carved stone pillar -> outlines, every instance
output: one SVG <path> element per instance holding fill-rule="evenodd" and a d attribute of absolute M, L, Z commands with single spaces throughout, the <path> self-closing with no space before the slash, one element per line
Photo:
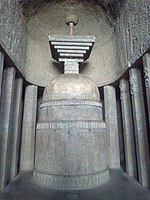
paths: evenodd
<path fill-rule="evenodd" d="M 34 152 L 35 134 L 36 119 L 37 107 L 37 91 L 38 87 L 34 85 L 28 85 L 26 88 L 25 93 L 25 97 L 24 110 L 23 119 L 22 138 L 21 149 L 21 153 L 20 170 L 23 171 L 28 171 L 33 170 L 34 162 Z"/>
<path fill-rule="evenodd" d="M 112 86 L 104 86 L 104 99 L 105 113 L 105 117 L 107 134 L 107 138 L 108 154 L 109 167 L 112 168 L 119 168 L 120 166 L 120 161 L 119 144 L 118 128 L 117 115 L 116 97 L 115 88 Z"/>
<path fill-rule="evenodd" d="M 6 179 L 7 179 L 7 182 L 9 182 L 14 179 L 17 174 L 18 163 L 19 155 L 20 137 L 21 128 L 22 118 L 22 96 L 23 82 L 22 78 L 17 78 L 15 81 L 14 89 L 13 102 L 11 119 L 10 126 L 10 140 L 9 148 L 10 152 L 8 156 L 7 157 L 7 171 L 8 171 Z"/>
<path fill-rule="evenodd" d="M 133 123 L 132 117 L 131 102 L 129 86 L 129 83 L 127 79 L 122 79 L 119 86 L 120 88 L 121 109 L 122 111 L 123 129 L 124 140 L 125 154 L 126 171 L 128 175 L 133 177 L 137 177 L 137 173 L 136 169 L 137 169 L 136 165 L 135 148 L 134 136 Z"/>
<path fill-rule="evenodd" d="M 149 184 L 149 177 L 150 179 L 149 172 L 150 167 L 149 162 L 149 156 L 148 141 L 146 125 L 146 119 L 144 105 L 143 93 L 141 77 L 141 73 L 139 69 L 133 68 L 129 70 L 129 76 L 131 89 L 132 105 L 133 109 L 134 127 L 135 132 L 136 148 L 137 158 L 139 181 L 143 186 L 148 186 Z"/>
<path fill-rule="evenodd" d="M 15 73 L 15 69 L 13 68 L 6 68 L 4 71 L 3 77 L 2 92 L 1 106 L 0 115 L 0 189 L 4 189 L 4 188 L 6 184 L 7 168 L 6 164 L 7 156 L 10 152 L 8 151 L 10 150 L 8 146 L 11 132 L 10 131 L 10 126 L 11 116 L 13 104 L 13 95 L 14 89 Z"/>
<path fill-rule="evenodd" d="M 0 51 L 0 100 L 1 98 L 1 86 L 2 88 L 1 84 L 2 86 L 2 80 L 3 70 L 4 60 L 4 56 Z"/>
<path fill-rule="evenodd" d="M 144 55 L 143 58 L 144 75 L 145 81 L 146 92 L 147 100 L 148 109 L 149 119 L 149 133 L 150 131 L 150 53 L 148 53 Z"/>

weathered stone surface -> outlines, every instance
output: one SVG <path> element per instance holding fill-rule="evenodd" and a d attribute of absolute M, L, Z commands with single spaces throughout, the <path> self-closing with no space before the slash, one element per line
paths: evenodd
<path fill-rule="evenodd" d="M 24 68 L 25 64 L 26 44 L 26 30 L 24 17 L 23 17 L 21 8 L 19 4 L 19 0 L 13 1 L 15 0 L 1 0 L 0 3 L 0 47 L 1 45 L 16 65 L 21 72 L 25 75 L 25 70 Z"/>
<path fill-rule="evenodd" d="M 81 73 L 86 75 L 92 79 L 96 84 L 98 86 L 116 79 L 119 76 L 117 75 L 122 73 L 122 69 L 120 67 L 117 62 L 116 57 L 114 52 L 116 52 L 114 32 L 114 28 L 111 24 L 111 21 L 108 19 L 106 14 L 99 4 L 95 3 L 92 1 L 77 1 L 79 2 L 67 0 L 61 1 L 56 1 L 54 0 L 45 5 L 41 10 L 28 21 L 27 26 L 28 31 L 27 40 L 26 74 L 29 80 L 33 80 L 45 86 L 53 77 L 61 73 L 59 67 L 56 62 L 52 62 L 52 61 L 49 55 L 49 46 L 47 40 L 47 36 L 50 34 L 59 34 L 64 35 L 68 34 L 68 27 L 65 22 L 66 16 L 72 5 L 79 16 L 79 22 L 74 28 L 74 35 L 94 35 L 96 38 L 96 42 L 92 53 L 89 61 L 85 63 L 80 71 Z"/>
<path fill-rule="evenodd" d="M 90 189 L 94 187 L 97 187 L 103 184 L 107 183 L 107 182 L 109 179 L 109 172 L 108 170 L 103 172 L 90 175 L 85 176 L 87 175 L 69 176 L 64 176 L 58 175 L 60 176 L 55 175 L 51 175 L 40 173 L 35 171 L 33 172 L 34 180 L 37 183 L 46 187 L 49 187 L 53 189 L 70 190 L 79 190 Z"/>
<path fill-rule="evenodd" d="M 27 85 L 25 91 L 25 99 L 24 108 L 23 119 L 22 136 L 21 151 L 20 166 L 20 170 L 23 171 L 28 171 L 33 170 L 34 162 L 34 152 L 35 134 L 36 119 L 37 105 L 37 91 L 38 87 L 33 85 Z"/>
<path fill-rule="evenodd" d="M 0 51 L 0 102 L 1 100 L 1 95 L 2 81 L 3 72 L 4 60 L 4 56 Z"/>
<path fill-rule="evenodd" d="M 93 189 L 87 190 L 81 190 L 73 191 L 75 190 L 67 191 L 62 190 L 48 189 L 43 187 L 39 187 L 39 185 L 35 185 L 32 180 L 31 182 L 32 177 L 32 173 L 23 173 L 18 176 L 15 181 L 11 182 L 7 189 L 0 193 L 0 199 L 3 200 L 58 200 L 113 200 L 127 200 L 149 200 L 150 198 L 150 192 L 148 189 L 144 188 L 139 184 L 137 182 L 134 178 L 130 177 L 125 173 L 121 170 L 120 169 L 118 170 L 110 170 L 110 175 L 111 179 L 108 183 L 103 186 L 97 187 Z"/>
<path fill-rule="evenodd" d="M 43 96 L 43 101 L 41 104 L 40 120 L 37 125 L 36 134 L 36 147 L 35 164 L 33 176 L 34 182 L 47 187 L 51 188 L 67 190 L 73 190 L 93 188 L 105 183 L 109 180 L 109 175 L 106 145 L 106 129 L 105 124 L 102 120 L 102 105 L 99 101 L 100 97 L 98 89 L 91 79 L 77 73 L 77 68 L 72 68 L 72 62 L 68 62 L 67 70 L 71 69 L 72 73 L 66 73 L 58 76 L 51 81 L 45 89 Z M 69 46 L 72 50 L 72 45 L 79 40 L 80 44 L 76 45 L 85 46 L 86 37 L 82 36 L 77 37 L 72 36 L 68 39 L 72 41 Z M 60 61 L 61 56 L 55 52 L 52 46 L 53 41 L 50 40 L 51 49 L 53 58 Z M 66 43 L 68 37 L 57 36 L 54 40 L 59 40 L 59 43 Z M 65 54 L 63 60 L 68 59 L 68 54 Z M 76 54 L 74 54 L 74 60 L 76 60 Z M 87 55 L 85 53 L 83 62 Z"/>
<path fill-rule="evenodd" d="M 39 121 L 49 120 L 49 122 L 52 118 L 54 121 L 69 120 L 83 120 L 81 119 L 88 120 L 98 120 L 102 121 L 102 103 L 101 103 L 97 101 L 90 100 L 72 99 L 67 99 L 65 100 L 53 100 L 41 103 L 40 107 L 41 109 L 40 115 L 40 119 Z M 89 113 L 89 107 L 90 109 L 90 116 Z M 76 110 L 76 111 L 74 114 L 74 110 Z M 59 109 L 59 113 L 58 111 Z M 73 116 L 72 114 L 73 112 Z"/>
<path fill-rule="evenodd" d="M 119 143 L 118 128 L 117 115 L 116 98 L 116 92 L 114 87 L 112 86 L 104 86 L 104 98 L 105 114 L 105 118 L 107 134 L 107 144 L 109 168 L 119 168 L 120 166 L 120 162 L 119 147 Z"/>
<path fill-rule="evenodd" d="M 58 99 L 56 100 L 69 99 L 75 99 L 86 100 L 84 99 L 90 100 L 94 100 L 99 101 L 99 93 L 98 89 L 94 83 L 91 79 L 83 75 L 79 74 L 64 74 L 57 76 L 50 81 L 47 85 L 46 89 L 45 89 L 43 97 L 43 101 L 53 100 Z"/>
<path fill-rule="evenodd" d="M 0 5 L 0 34 L 1 36 L 0 43 L 24 75 L 30 82 L 45 86 L 49 78 L 51 79 L 61 71 L 55 67 L 56 63 L 51 62 L 49 58 L 49 48 L 47 38 L 50 33 L 68 33 L 68 28 L 65 24 L 66 13 L 69 9 L 68 7 L 69 3 L 73 3 L 79 12 L 79 21 L 78 28 L 75 28 L 75 33 L 84 34 L 93 34 L 99 37 L 94 48 L 90 62 L 86 63 L 87 68 L 84 68 L 82 72 L 88 75 L 99 85 L 107 84 L 117 79 L 124 70 L 138 59 L 149 47 L 149 22 L 148 24 L 149 16 L 148 17 L 149 9 L 149 0 L 135 0 L 121 1 L 109 0 L 84 2 L 68 1 L 66 5 L 63 1 L 53 1 L 49 2 L 48 0 L 42 1 L 39 0 L 35 2 L 29 0 L 24 2 L 19 0 L 16 1 L 12 0 L 1 0 Z M 31 56 L 31 60 L 27 59 L 27 63 L 25 67 L 26 37 L 26 33 L 28 33 L 27 58 Z M 19 3 L 20 1 L 23 6 L 23 14 Z M 28 21 L 28 27 L 26 30 L 26 18 Z M 116 16 L 113 19 L 109 17 Z M 49 11 L 49 6 L 52 11 Z M 81 23 L 80 19 L 84 20 Z M 118 56 L 114 55 L 116 52 Z M 111 27 L 110 24 L 115 26 Z M 54 66 L 50 69 L 48 68 Z"/>
<path fill-rule="evenodd" d="M 149 121 L 149 132 L 150 130 L 150 53 L 149 55 L 148 53 L 144 55 L 143 58 L 144 75 L 145 83 L 146 90 L 147 104 L 148 109 Z"/>
<path fill-rule="evenodd" d="M 16 176 L 18 171 L 18 166 L 20 155 L 20 150 L 19 152 L 20 144 L 21 127 L 22 123 L 22 96 L 23 82 L 22 78 L 18 78 L 15 80 L 14 91 L 12 108 L 12 112 L 10 122 L 10 131 L 9 147 L 9 153 L 7 157 L 7 167 L 6 165 L 7 172 L 6 179 L 7 183 L 8 183 L 13 180 Z"/>
<path fill-rule="evenodd" d="M 70 128 L 70 126 L 67 127 L 69 128 L 65 127 L 54 129 L 38 129 L 36 137 L 37 137 L 36 143 L 37 149 L 37 154 L 35 162 L 35 170 L 40 172 L 44 170 L 44 173 L 49 174 L 60 174 L 61 176 L 66 175 L 78 175 L 95 174 L 99 172 L 103 171 L 107 168 L 107 164 L 106 153 L 103 149 L 105 149 L 106 135 L 105 127 L 101 128 L 101 130 L 92 128 L 91 129 L 79 127 Z"/>
<path fill-rule="evenodd" d="M 120 93 L 121 105 L 122 115 L 123 127 L 124 143 L 125 151 L 125 155 L 126 171 L 128 175 L 133 177 L 137 177 L 137 170 L 136 161 L 135 148 L 134 133 L 133 124 L 132 113 L 131 102 L 129 86 L 129 81 L 126 79 L 122 79 L 120 82 Z"/>
<path fill-rule="evenodd" d="M 130 81 L 132 100 L 133 115 L 134 123 L 135 136 L 136 144 L 136 148 L 137 158 L 138 168 L 139 182 L 144 186 L 149 186 L 149 177 L 150 179 L 149 171 L 150 167 L 149 154 L 148 142 L 146 124 L 146 120 L 144 104 L 143 93 L 141 77 L 141 73 L 139 69 L 133 68 L 134 69 L 130 69 L 129 74 L 130 72 Z"/>
<path fill-rule="evenodd" d="M 65 68 L 67 71 L 67 67 L 72 67 L 72 63 L 76 63 L 77 60 L 80 60 L 77 62 L 85 62 L 89 57 L 91 53 L 91 51 L 95 42 L 95 36 L 91 35 L 62 35 L 64 36 L 56 34 L 52 35 L 49 35 L 49 41 L 51 50 L 52 58 L 58 61 L 71 62 L 66 65 L 68 66 L 64 66 L 64 73 L 66 73 Z M 76 66 L 75 69 L 73 67 L 72 73 L 76 72 Z"/>
<path fill-rule="evenodd" d="M 35 166 L 33 178 L 36 183 L 52 188 L 63 189 L 85 189 L 98 186 L 107 182 L 109 178 L 109 174 L 107 170 L 106 141 L 106 133 L 105 126 L 101 125 L 100 124 L 99 128 L 93 128 L 94 122 L 90 129 L 86 126 L 91 122 L 79 122 L 84 124 L 81 126 L 77 126 L 76 122 L 72 122 L 65 124 L 63 122 L 58 126 L 56 121 L 51 127 L 47 123 L 47 128 L 43 123 L 40 129 L 39 125 L 36 134 L 36 153 Z M 100 126 L 104 127 L 100 129 Z"/>
<path fill-rule="evenodd" d="M 106 141 L 106 133 L 105 129 L 91 129 L 79 127 L 70 128 L 70 126 L 64 128 L 62 122 L 62 128 L 58 129 L 38 129 L 36 137 L 36 152 L 35 169 L 34 180 L 38 183 L 46 186 L 51 188 L 64 189 L 83 189 L 97 186 L 107 182 L 109 177 L 107 169 L 107 163 L 105 147 Z M 41 171 L 41 175 L 37 176 Z"/>
<path fill-rule="evenodd" d="M 0 111 L 0 189 L 4 189 L 5 185 L 6 185 L 7 167 L 7 156 L 11 153 L 9 148 L 10 136 L 11 132 L 10 127 L 11 114 L 13 105 L 13 95 L 14 89 L 15 73 L 15 69 L 13 68 L 6 68 L 4 71 L 3 78 L 2 91 L 2 95 Z"/>
<path fill-rule="evenodd" d="M 20 3 L 23 9 L 23 13 L 26 18 L 26 20 L 28 20 L 36 14 L 38 10 L 39 10 L 49 2 L 49 0 L 37 0 L 35 3 L 34 1 L 32 2 L 29 0 L 20 0 Z M 94 3 L 97 3 L 100 7 L 100 5 L 105 9 L 106 9 L 112 4 L 110 3 L 115 3 L 115 0 L 94 0 Z M 66 17 L 66 23 L 68 24 L 70 20 L 71 19 L 74 23 L 75 24 L 79 23 L 78 22 L 78 20 L 77 16 L 74 16 L 73 19 L 71 15 L 71 18 L 69 17 Z M 70 17 L 70 13 L 75 15 L 75 12 L 72 13 L 69 9 L 67 13 Z M 77 2 L 75 0 L 71 0 L 72 4 L 73 3 Z"/>
<path fill-rule="evenodd" d="M 142 0 L 144 1 L 138 0 L 130 0 L 126 1 L 120 1 L 124 4 L 120 7 L 119 13 L 120 13 L 116 21 L 116 39 L 118 60 L 120 61 L 120 65 L 121 65 L 123 69 L 123 66 L 131 66 L 143 53 L 147 51 L 150 45 L 149 23 L 149 12 L 150 14 L 149 0 Z"/>
<path fill-rule="evenodd" d="M 42 96 L 45 101 L 41 103 L 40 121 L 37 125 L 36 136 L 36 148 L 35 165 L 33 177 L 34 181 L 39 184 L 50 188 L 71 190 L 72 189 L 85 189 L 98 186 L 108 181 L 109 177 L 106 149 L 106 129 L 105 124 L 102 120 L 102 108 L 100 108 L 101 104 L 93 99 L 92 100 L 84 99 L 85 95 L 81 93 L 79 88 L 79 99 L 72 99 L 72 93 L 70 93 L 64 88 L 67 93 L 67 99 L 59 98 L 65 94 L 63 94 L 61 88 L 54 87 L 54 90 L 59 90 L 60 92 L 59 97 L 54 98 L 55 91 L 50 96 L 56 100 L 51 100 Z M 53 92 L 47 88 L 46 88 L 46 94 Z M 90 92 L 94 92 L 90 89 L 87 94 L 90 96 Z M 71 74 L 67 74 L 69 82 L 70 75 Z M 94 97 L 97 101 L 97 96 Z M 73 81 L 71 81 L 71 82 L 73 86 Z"/>

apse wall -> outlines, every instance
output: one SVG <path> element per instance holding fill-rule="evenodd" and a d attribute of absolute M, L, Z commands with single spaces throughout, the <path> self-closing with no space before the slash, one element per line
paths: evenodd
<path fill-rule="evenodd" d="M 139 1 L 141 0 L 123 0 L 119 1 L 113 0 L 101 0 L 85 1 L 79 2 L 74 5 L 79 15 L 80 20 L 76 28 L 75 34 L 94 34 L 97 39 L 90 61 L 81 69 L 81 73 L 84 73 L 91 77 L 96 82 L 98 86 L 108 84 L 114 81 L 143 54 L 148 50 L 150 38 L 149 33 L 148 12 L 149 14 L 149 0 Z M 35 1 L 25 0 L 0 0 L 0 45 L 10 57 L 16 66 L 26 79 L 28 81 L 34 84 L 45 86 L 48 79 L 60 73 L 59 68 L 56 63 L 52 63 L 47 36 L 52 33 L 64 34 L 68 32 L 68 27 L 64 24 L 64 19 L 69 9 L 68 4 L 58 0 L 39 0 Z M 72 5 L 77 1 L 69 1 Z M 28 36 L 28 44 L 27 41 L 27 34 Z M 44 17 L 48 18 L 43 20 Z M 40 62 L 36 62 L 40 59 Z"/>
<path fill-rule="evenodd" d="M 65 0 L 63 1 L 52 1 L 45 5 L 37 14 L 30 18 L 27 24 L 27 49 L 25 69 L 28 79 L 39 85 L 45 86 L 50 79 L 58 74 L 62 73 L 57 63 L 53 61 L 50 54 L 50 50 L 48 40 L 48 35 L 52 34 L 56 34 L 65 35 L 69 33 L 69 29 L 65 22 L 66 16 L 69 14 L 75 13 L 78 16 L 79 20 L 78 24 L 75 27 L 74 34 L 81 35 L 93 35 L 97 38 L 90 58 L 81 68 L 81 72 L 89 77 L 99 86 L 107 83 L 115 79 L 117 76 L 119 68 L 116 57 L 115 32 L 115 28 L 100 5 L 97 4 L 92 1 L 78 1 L 78 4 L 75 0 L 71 1 Z"/>
<path fill-rule="evenodd" d="M 120 67 L 123 68 L 129 67 L 135 63 L 137 59 L 139 59 L 144 53 L 149 51 L 150 45 L 150 35 L 149 20 L 150 22 L 149 15 L 150 11 L 149 0 L 126 0 L 124 1 L 120 1 L 120 6 L 118 11 L 117 13 L 116 7 L 117 7 L 114 3 L 114 9 L 112 5 L 112 10 L 115 11 L 115 15 L 113 14 L 114 21 L 116 24 L 116 31 L 117 55 Z"/>

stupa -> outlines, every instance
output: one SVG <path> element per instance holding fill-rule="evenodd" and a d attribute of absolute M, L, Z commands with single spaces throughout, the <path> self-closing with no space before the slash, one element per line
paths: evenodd
<path fill-rule="evenodd" d="M 88 59 L 95 41 L 95 37 L 88 35 L 72 35 L 73 27 L 78 21 L 74 15 L 67 18 L 67 23 L 70 27 L 70 35 L 50 35 L 49 39 L 52 57 L 56 61 L 64 63 L 64 73 L 55 77 L 47 86 L 44 91 L 43 98 L 40 108 L 40 120 L 37 125 L 36 132 L 35 165 L 33 175 L 33 181 L 36 183 L 49 188 L 64 190 L 75 190 L 86 189 L 96 187 L 106 183 L 109 179 L 109 173 L 107 156 L 106 137 L 106 126 L 102 116 L 102 104 L 100 100 L 99 90 L 92 80 L 84 75 L 79 74 L 79 66 Z"/>

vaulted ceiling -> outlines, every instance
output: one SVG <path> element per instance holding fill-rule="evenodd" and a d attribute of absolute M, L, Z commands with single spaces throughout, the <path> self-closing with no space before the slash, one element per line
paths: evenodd
<path fill-rule="evenodd" d="M 23 10 L 23 14 L 27 20 L 31 17 L 35 15 L 40 9 L 48 3 L 51 2 L 56 3 L 64 1 L 62 0 L 33 0 L 35 1 L 29 0 L 20 0 L 20 6 L 21 4 Z M 88 3 L 90 1 L 91 3 L 100 5 L 104 10 L 104 11 L 108 13 L 108 14 L 112 19 L 116 19 L 116 18 L 119 14 L 120 8 L 124 3 L 127 0 L 88 0 Z M 80 1 L 84 1 L 86 2 L 87 0 L 70 0 L 71 3 L 74 4 Z"/>

